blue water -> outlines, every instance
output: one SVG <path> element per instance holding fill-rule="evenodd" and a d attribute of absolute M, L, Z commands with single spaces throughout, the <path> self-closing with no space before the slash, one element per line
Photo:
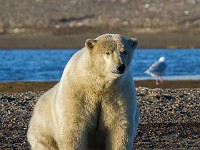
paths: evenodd
<path fill-rule="evenodd" d="M 70 58 L 77 50 L 0 50 L 0 82 L 15 81 L 58 81 L 62 74 L 64 68 L 66 64 Z M 133 62 L 131 69 L 133 73 L 133 77 L 137 80 L 144 79 L 151 79 L 148 75 L 144 74 L 144 71 L 148 69 L 149 66 L 157 60 L 158 60 L 160 56 L 165 56 L 166 60 L 168 66 L 165 75 L 165 79 L 200 79 L 200 49 L 184 49 L 180 50 L 164 49 L 140 49 L 136 50 Z"/>

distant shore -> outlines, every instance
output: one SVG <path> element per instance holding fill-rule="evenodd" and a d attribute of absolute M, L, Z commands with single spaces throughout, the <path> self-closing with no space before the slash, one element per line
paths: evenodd
<path fill-rule="evenodd" d="M 107 33 L 105 29 L 105 31 L 99 31 L 99 33 L 97 29 L 97 31 L 91 33 L 86 31 L 76 32 L 68 34 L 62 35 L 54 35 L 50 34 L 50 35 L 46 34 L 32 35 L 10 34 L 4 34 L 0 35 L 0 49 L 73 49 L 80 48 L 84 47 L 85 40 L 89 38 L 95 38 L 100 35 L 103 34 Z M 134 37 L 138 39 L 139 41 L 139 48 L 171 48 L 169 49 L 176 48 L 200 48 L 200 34 L 196 34 L 187 32 L 181 32 L 175 33 L 171 32 L 153 33 L 132 33 L 120 31 L 118 32 L 114 31 L 111 33 L 118 33 L 123 35 L 129 38 Z"/>
<path fill-rule="evenodd" d="M 8 0 L 2 2 L 0 8 L 3 13 L 0 13 L 0 49 L 34 49 L 38 48 L 47 49 L 51 48 L 58 49 L 80 48 L 84 46 L 84 43 L 87 38 L 94 38 L 102 34 L 109 33 L 118 33 L 128 37 L 135 37 L 139 39 L 141 48 L 200 48 L 200 33 L 199 26 L 200 22 L 199 15 L 199 0 L 167 1 L 150 0 L 137 1 L 125 0 L 85 0 L 81 1 L 75 0 L 68 1 L 64 0 L 52 0 L 48 2 L 44 0 L 31 0 L 21 1 L 19 6 L 18 1 Z"/>

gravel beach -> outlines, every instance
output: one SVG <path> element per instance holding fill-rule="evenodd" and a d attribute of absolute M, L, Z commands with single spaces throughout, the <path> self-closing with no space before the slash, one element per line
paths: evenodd
<path fill-rule="evenodd" d="M 140 112 L 140 120 L 138 129 L 138 133 L 134 143 L 136 149 L 200 149 L 200 104 L 200 88 L 189 88 L 169 89 L 165 89 L 157 88 L 153 89 L 142 87 L 138 87 L 137 90 L 138 104 Z M 1 93 L 0 96 L 0 130 L 0 149 L 30 149 L 29 145 L 27 142 L 26 134 L 29 121 L 35 104 L 37 100 L 45 91 L 39 91 L 37 92 L 9 93 Z"/>

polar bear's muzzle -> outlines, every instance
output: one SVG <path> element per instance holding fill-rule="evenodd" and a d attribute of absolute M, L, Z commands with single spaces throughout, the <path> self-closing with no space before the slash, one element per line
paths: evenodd
<path fill-rule="evenodd" d="M 126 68 L 124 64 L 117 64 L 112 70 L 111 72 L 117 74 L 123 74 Z"/>

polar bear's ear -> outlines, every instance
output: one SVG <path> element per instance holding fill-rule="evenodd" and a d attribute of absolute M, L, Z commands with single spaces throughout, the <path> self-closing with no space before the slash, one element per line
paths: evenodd
<path fill-rule="evenodd" d="M 135 38 L 130 38 L 129 40 L 131 43 L 132 47 L 134 47 L 134 48 L 138 47 L 139 43 L 139 41 Z"/>
<path fill-rule="evenodd" d="M 95 44 L 96 44 L 97 40 L 91 39 L 87 39 L 85 43 L 85 45 L 87 48 L 91 50 L 91 48 L 92 50 Z"/>

